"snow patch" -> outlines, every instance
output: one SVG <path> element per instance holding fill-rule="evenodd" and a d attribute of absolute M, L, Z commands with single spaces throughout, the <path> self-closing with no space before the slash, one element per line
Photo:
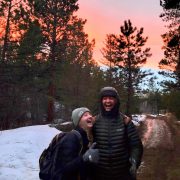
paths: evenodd
<path fill-rule="evenodd" d="M 38 180 L 39 178 L 39 157 L 42 152 L 49 144 L 51 140 L 54 136 L 60 132 L 56 129 L 55 128 L 51 128 L 47 125 L 38 125 L 36 126 L 31 126 L 9 130 L 1 131 L 0 134 L 0 158 L 1 156 L 0 163 L 0 179 L 3 180 L 25 180 L 23 179 L 30 180 Z"/>
<path fill-rule="evenodd" d="M 133 122 L 135 126 L 139 126 L 141 121 L 144 121 L 146 119 L 146 115 L 143 115 L 135 114 L 133 115 L 132 116 L 132 122 Z"/>

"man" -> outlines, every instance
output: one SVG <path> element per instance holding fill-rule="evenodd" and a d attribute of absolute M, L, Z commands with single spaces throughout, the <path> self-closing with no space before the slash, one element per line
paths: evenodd
<path fill-rule="evenodd" d="M 99 155 L 100 157 L 98 165 L 94 167 L 93 180 L 132 180 L 136 179 L 136 172 L 141 162 L 142 155 L 143 149 L 142 143 L 139 137 L 135 127 L 129 117 L 122 115 L 119 111 L 120 101 L 118 93 L 116 89 L 112 87 L 103 87 L 100 92 L 100 113 L 96 117 L 95 123 L 93 127 L 93 132 L 94 140 L 97 144 L 97 148 L 99 149 Z"/>
<path fill-rule="evenodd" d="M 52 180 L 87 180 L 87 165 L 90 163 L 97 163 L 98 159 L 98 150 L 94 149 L 95 145 L 94 143 L 89 149 L 88 147 L 89 141 L 87 135 L 88 132 L 91 131 L 93 124 L 93 118 L 91 113 L 89 109 L 85 107 L 81 107 L 74 110 L 73 109 L 72 116 L 72 120 L 74 125 L 75 131 L 73 130 L 72 132 L 68 132 L 63 138 L 56 156 L 55 163 L 55 176 Z"/>

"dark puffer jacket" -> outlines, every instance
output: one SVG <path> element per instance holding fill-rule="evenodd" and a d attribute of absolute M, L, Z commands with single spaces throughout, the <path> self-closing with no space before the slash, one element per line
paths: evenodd
<path fill-rule="evenodd" d="M 82 142 L 81 143 L 78 137 L 75 133 L 70 132 L 65 135 L 62 140 L 62 142 L 60 145 L 58 153 L 57 151 L 57 156 L 55 161 L 56 173 L 56 177 L 52 180 L 86 180 L 87 178 L 87 170 L 86 165 L 83 161 L 82 156 L 88 148 L 88 143 L 89 143 L 86 132 L 83 129 L 79 128 L 75 130 L 77 130 L 81 134 L 82 138 Z M 83 148 L 82 149 L 82 144 L 83 144 Z"/>
<path fill-rule="evenodd" d="M 97 142 L 97 147 L 100 153 L 100 161 L 97 167 L 94 168 L 94 180 L 100 180 L 98 179 L 109 180 L 114 180 L 127 179 L 125 180 L 131 179 L 129 173 L 130 164 L 129 162 L 129 158 L 132 157 L 136 160 L 138 166 L 140 165 L 143 149 L 142 144 L 135 127 L 131 121 L 126 125 L 123 120 L 120 116 L 112 118 L 107 118 L 103 116 L 99 115 L 96 116 L 96 120 L 94 125 L 93 130 L 94 141 Z"/>

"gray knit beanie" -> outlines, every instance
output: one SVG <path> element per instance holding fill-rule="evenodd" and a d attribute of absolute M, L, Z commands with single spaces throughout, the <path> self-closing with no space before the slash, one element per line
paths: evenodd
<path fill-rule="evenodd" d="M 85 107 L 80 107 L 82 108 L 77 108 L 72 111 L 72 114 L 71 118 L 75 127 L 77 127 L 81 118 L 85 112 L 90 112 L 90 110 L 89 109 Z"/>

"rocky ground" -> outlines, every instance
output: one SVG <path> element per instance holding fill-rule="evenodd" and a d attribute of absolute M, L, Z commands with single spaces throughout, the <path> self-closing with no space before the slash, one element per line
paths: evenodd
<path fill-rule="evenodd" d="M 147 116 L 147 117 L 141 124 L 139 128 L 140 133 L 144 147 L 143 161 L 139 169 L 138 174 L 138 180 L 180 180 L 180 170 L 179 172 L 180 166 L 180 125 L 173 116 L 161 116 L 155 117 L 151 116 Z"/>

